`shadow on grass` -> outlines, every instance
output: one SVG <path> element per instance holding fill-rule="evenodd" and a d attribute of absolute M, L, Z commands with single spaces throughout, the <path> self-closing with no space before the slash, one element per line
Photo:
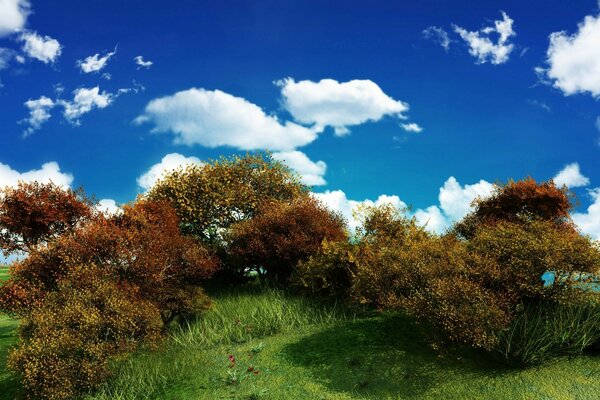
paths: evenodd
<path fill-rule="evenodd" d="M 481 354 L 455 351 L 450 351 L 442 357 L 425 342 L 422 329 L 409 318 L 396 315 L 387 315 L 379 317 L 340 324 L 307 337 L 284 348 L 284 355 L 292 363 L 309 369 L 318 381 L 334 391 L 354 393 L 376 398 L 396 397 L 405 398 L 418 398 L 429 389 L 451 379 L 464 379 L 465 375 L 478 376 L 495 376 L 511 371 Z"/>

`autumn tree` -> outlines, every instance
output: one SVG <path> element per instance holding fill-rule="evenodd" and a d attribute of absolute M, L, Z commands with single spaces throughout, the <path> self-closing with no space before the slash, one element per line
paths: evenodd
<path fill-rule="evenodd" d="M 109 373 L 108 364 L 113 357 L 129 352 L 141 345 L 154 342 L 176 317 L 195 314 L 207 308 L 209 302 L 200 285 L 218 269 L 219 263 L 210 251 L 194 238 L 182 235 L 179 229 L 179 218 L 169 203 L 142 200 L 124 207 L 122 214 L 109 216 L 98 213 L 84 223 L 76 225 L 73 230 L 52 238 L 46 245 L 32 251 L 28 257 L 12 264 L 10 278 L 0 288 L 0 310 L 21 318 L 20 343 L 10 355 L 10 365 L 21 374 L 26 388 L 37 397 L 47 399 L 69 398 L 99 385 Z"/>
<path fill-rule="evenodd" d="M 219 240 L 225 230 L 235 223 L 253 217 L 259 209 L 270 203 L 278 201 L 287 201 L 307 194 L 307 188 L 299 182 L 298 176 L 294 175 L 286 166 L 272 158 L 270 153 L 222 158 L 204 165 L 189 165 L 174 171 L 161 179 L 147 194 L 148 198 L 154 200 L 166 200 L 175 208 L 181 220 L 182 231 L 186 234 L 193 234 L 209 244 Z"/>
<path fill-rule="evenodd" d="M 564 187 L 559 189 L 552 180 L 538 184 L 532 177 L 517 181 L 510 181 L 504 185 L 498 184 L 490 196 L 485 198 L 478 198 L 473 202 L 474 210 L 452 228 L 455 233 L 464 238 L 472 237 L 476 228 L 481 225 L 488 224 L 494 224 L 500 221 L 516 222 L 525 220 L 538 219 L 550 221 L 567 229 L 574 229 L 569 213 L 573 207 L 568 190 Z"/>
<path fill-rule="evenodd" d="M 290 202 L 283 201 L 269 204 L 263 204 L 254 217 L 234 224 L 226 237 L 229 251 L 230 261 L 242 270 L 248 268 L 263 271 L 266 276 L 281 281 L 286 280 L 295 269 L 298 262 L 306 260 L 312 255 L 318 251 L 325 240 L 332 241 L 346 240 L 345 224 L 341 216 L 331 211 L 313 197 L 306 196 L 295 199 Z"/>
<path fill-rule="evenodd" d="M 31 182 L 31 183 L 20 182 L 14 187 L 6 187 L 0 190 L 0 249 L 6 255 L 16 252 L 30 252 L 53 238 L 72 230 L 82 221 L 90 217 L 92 213 L 91 207 L 92 203 L 84 195 L 82 190 L 74 191 L 70 189 L 64 189 L 52 183 Z"/>

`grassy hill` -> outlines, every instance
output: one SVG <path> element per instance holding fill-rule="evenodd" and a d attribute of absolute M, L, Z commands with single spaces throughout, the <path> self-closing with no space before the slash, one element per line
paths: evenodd
<path fill-rule="evenodd" d="M 522 370 L 508 369 L 484 354 L 454 350 L 439 354 L 428 345 L 420 328 L 409 318 L 393 314 L 376 315 L 367 313 L 357 314 L 338 304 L 319 303 L 273 290 L 262 291 L 252 289 L 241 291 L 221 291 L 213 294 L 214 306 L 202 319 L 174 333 L 160 351 L 139 353 L 129 359 L 115 364 L 115 377 L 87 400 L 130 399 L 249 399 L 483 399 L 595 399 L 600 389 L 600 358 L 589 356 L 558 360 L 542 367 Z M 7 348 L 15 343 L 14 330 L 16 322 L 0 315 L 0 392 L 3 399 L 15 398 L 18 388 L 16 377 L 4 369 Z"/>

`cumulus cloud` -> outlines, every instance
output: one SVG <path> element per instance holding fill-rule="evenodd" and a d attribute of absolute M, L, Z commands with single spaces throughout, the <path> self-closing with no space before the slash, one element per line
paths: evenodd
<path fill-rule="evenodd" d="M 35 59 L 47 64 L 55 62 L 62 52 L 62 46 L 57 40 L 47 36 L 41 36 L 34 32 L 29 31 L 23 33 L 18 39 L 23 42 L 22 51 L 29 57 Z"/>
<path fill-rule="evenodd" d="M 122 209 L 118 206 L 115 200 L 109 199 L 101 199 L 95 206 L 96 210 L 102 213 L 107 216 L 115 215 L 120 214 L 122 213 Z"/>
<path fill-rule="evenodd" d="M 578 31 L 571 35 L 564 31 L 552 33 L 549 38 L 550 42 L 547 52 L 547 68 L 537 67 L 536 71 L 540 77 L 562 91 L 566 96 L 578 93 L 589 93 L 596 97 L 600 96 L 600 16 L 587 16 L 578 26 Z"/>
<path fill-rule="evenodd" d="M 136 56 L 134 59 L 134 61 L 138 67 L 137 69 L 146 68 L 144 69 L 149 69 L 153 64 L 153 62 L 148 60 L 144 60 L 143 57 L 144 56 Z"/>
<path fill-rule="evenodd" d="M 324 178 L 327 167 L 325 161 L 319 161 L 315 162 L 309 159 L 305 153 L 295 150 L 297 151 L 281 152 L 273 153 L 273 158 L 282 162 L 300 175 L 302 184 L 303 183 L 310 186 L 318 186 L 327 184 Z"/>
<path fill-rule="evenodd" d="M 408 123 L 404 124 L 405 123 L 401 124 L 401 126 L 405 131 L 410 132 L 419 133 L 423 131 L 423 128 L 419 125 L 416 123 Z"/>
<path fill-rule="evenodd" d="M 51 118 L 50 110 L 54 108 L 56 104 L 53 100 L 45 96 L 42 96 L 37 99 L 30 99 L 24 103 L 25 107 L 29 110 L 29 117 L 22 121 L 21 122 L 28 125 L 24 132 L 24 136 L 28 136 L 38 129 L 40 129 L 43 124 Z"/>
<path fill-rule="evenodd" d="M 346 82 L 341 82 L 331 79 L 323 79 L 318 82 L 306 80 L 295 82 L 291 77 L 275 83 L 281 88 L 284 107 L 298 123 L 313 125 L 320 130 L 327 126 L 333 127 L 336 135 L 341 136 L 349 133 L 349 127 L 371 121 L 377 121 L 386 116 L 403 118 L 403 113 L 409 110 L 408 104 L 395 100 L 383 92 L 379 86 L 370 80 L 353 80 Z"/>
<path fill-rule="evenodd" d="M 64 108 L 63 114 L 66 119 L 75 125 L 80 125 L 80 117 L 96 108 L 102 109 L 107 107 L 111 104 L 115 97 L 113 94 L 103 91 L 101 92 L 98 86 L 91 88 L 78 88 L 73 92 L 74 96 L 72 101 L 66 101 L 62 100 L 60 103 Z"/>
<path fill-rule="evenodd" d="M 0 0 L 0 37 L 8 36 L 9 35 L 22 30 L 25 26 L 27 19 L 31 12 L 30 7 L 30 2 L 27 0 Z"/>
<path fill-rule="evenodd" d="M 107 52 L 102 58 L 98 53 L 92 56 L 89 56 L 83 60 L 78 60 L 77 65 L 83 73 L 94 73 L 100 71 L 105 68 L 110 58 L 116 54 L 116 47 L 115 50 L 111 52 Z"/>
<path fill-rule="evenodd" d="M 572 218 L 575 224 L 578 226 L 582 233 L 589 235 L 596 240 L 600 240 L 600 188 L 596 188 L 588 191 L 593 200 L 592 204 L 587 208 L 586 212 L 580 213 L 573 213 Z"/>
<path fill-rule="evenodd" d="M 138 186 L 147 191 L 161 178 L 167 173 L 173 171 L 179 167 L 191 164 L 203 165 L 205 164 L 195 157 L 186 157 L 177 153 L 171 153 L 164 156 L 160 162 L 154 165 L 137 179 Z"/>
<path fill-rule="evenodd" d="M 36 181 L 44 183 L 52 182 L 57 185 L 66 188 L 70 187 L 73 181 L 73 174 L 62 172 L 57 162 L 49 162 L 42 165 L 40 169 L 28 171 L 21 173 L 13 169 L 6 164 L 0 163 L 0 187 L 15 186 L 20 181 L 29 182 Z"/>
<path fill-rule="evenodd" d="M 513 29 L 513 20 L 504 12 L 502 12 L 503 19 L 494 21 L 494 26 L 489 26 L 476 31 L 469 31 L 459 26 L 454 25 L 454 31 L 466 42 L 469 47 L 469 53 L 476 58 L 479 64 L 489 62 L 496 65 L 508 62 L 510 54 L 514 48 L 513 44 L 509 43 L 509 39 L 517 34 Z M 497 42 L 493 41 L 492 36 L 497 36 Z"/>
<path fill-rule="evenodd" d="M 570 188 L 587 186 L 590 182 L 588 178 L 581 174 L 579 164 L 577 163 L 572 163 L 567 165 L 553 178 L 554 182 L 557 186 L 562 186 L 564 185 Z"/>
<path fill-rule="evenodd" d="M 402 210 L 407 208 L 406 204 L 397 196 L 381 195 L 375 201 L 367 199 L 362 201 L 350 200 L 342 190 L 336 190 L 332 191 L 327 191 L 323 193 L 313 193 L 313 196 L 323 203 L 327 207 L 332 210 L 341 214 L 347 221 L 349 229 L 353 232 L 362 224 L 360 216 L 357 213 L 361 207 L 368 206 L 378 206 L 384 204 L 390 204 Z"/>
<path fill-rule="evenodd" d="M 447 229 L 450 224 L 449 220 L 442 212 L 438 206 L 433 205 L 423 209 L 418 209 L 413 215 L 418 225 L 425 227 L 428 231 L 438 233 L 438 234 L 442 233 Z"/>
<path fill-rule="evenodd" d="M 494 185 L 484 180 L 480 180 L 479 182 L 474 184 L 461 186 L 454 176 L 450 176 L 439 190 L 439 201 L 440 207 L 446 216 L 448 216 L 453 222 L 461 219 L 470 211 L 472 201 L 479 197 L 484 198 L 490 195 L 494 187 Z"/>
<path fill-rule="evenodd" d="M 430 39 L 434 41 L 440 45 L 448 52 L 450 45 L 452 41 L 449 36 L 447 32 L 442 28 L 434 26 L 431 26 L 422 31 L 423 36 L 428 39 Z"/>
<path fill-rule="evenodd" d="M 173 95 L 152 100 L 146 107 L 144 113 L 134 120 L 137 124 L 150 123 L 155 125 L 151 132 L 161 133 L 168 132 L 174 133 L 176 144 L 199 145 L 213 148 L 221 146 L 228 146 L 243 150 L 268 149 L 278 151 L 288 151 L 315 141 L 320 130 L 306 127 L 287 121 L 283 123 L 275 116 L 266 114 L 260 107 L 242 98 L 217 90 L 208 90 L 200 88 L 193 88 L 188 90 L 178 92 Z"/>

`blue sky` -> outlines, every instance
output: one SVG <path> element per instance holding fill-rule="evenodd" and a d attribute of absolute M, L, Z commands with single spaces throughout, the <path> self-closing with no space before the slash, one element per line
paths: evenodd
<path fill-rule="evenodd" d="M 0 185 L 10 185 L 21 179 L 53 180 L 70 187 L 82 186 L 108 206 L 128 202 L 145 191 L 164 170 L 186 162 L 200 162 L 223 155 L 268 148 L 298 171 L 325 203 L 351 217 L 350 208 L 365 201 L 410 205 L 416 219 L 439 232 L 466 212 L 473 197 L 487 194 L 495 181 L 528 176 L 541 180 L 557 177 L 576 192 L 580 201 L 575 220 L 584 232 L 600 239 L 600 106 L 600 21 L 597 1 L 402 1 L 179 1 L 128 0 L 48 1 L 0 0 Z"/>

